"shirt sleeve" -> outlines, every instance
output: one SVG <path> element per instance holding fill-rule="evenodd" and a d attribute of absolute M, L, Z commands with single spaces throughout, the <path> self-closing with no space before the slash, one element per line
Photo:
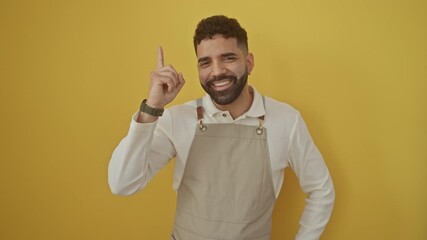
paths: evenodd
<path fill-rule="evenodd" d="M 296 237 L 297 240 L 310 240 L 319 239 L 330 217 L 333 207 L 335 198 L 335 194 L 332 180 L 327 167 L 321 154 L 312 139 L 302 118 L 299 113 L 291 136 L 290 149 L 290 165 L 298 178 L 302 190 L 307 194 L 306 203 L 300 222 L 300 228 Z"/>
<path fill-rule="evenodd" d="M 127 196 L 135 193 L 144 188 L 154 175 L 170 161 L 176 155 L 176 151 L 170 137 L 171 127 L 170 121 L 171 117 L 169 111 L 165 110 L 163 116 L 153 123 L 137 123 L 136 118 L 138 113 L 133 116 L 127 136 L 121 141 L 114 151 L 108 167 L 108 181 L 112 193 L 119 195 Z"/>

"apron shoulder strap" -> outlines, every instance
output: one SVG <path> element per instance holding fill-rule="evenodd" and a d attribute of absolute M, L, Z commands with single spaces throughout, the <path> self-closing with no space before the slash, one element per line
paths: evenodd
<path fill-rule="evenodd" d="M 203 107 L 202 98 L 198 98 L 196 101 L 197 105 L 197 117 L 200 122 L 203 118 L 203 111 L 204 113 Z"/>

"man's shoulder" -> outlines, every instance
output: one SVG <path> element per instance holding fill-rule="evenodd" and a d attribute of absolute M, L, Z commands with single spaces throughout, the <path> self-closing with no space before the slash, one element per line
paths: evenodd
<path fill-rule="evenodd" d="M 265 105 L 267 114 L 270 112 L 275 113 L 273 112 L 284 114 L 289 114 L 294 115 L 294 114 L 298 115 L 299 113 L 299 111 L 291 105 L 288 103 L 281 101 L 278 100 L 271 97 L 265 96 Z"/>
<path fill-rule="evenodd" d="M 195 100 L 192 100 L 185 102 L 174 105 L 169 108 L 170 109 L 175 109 L 188 108 L 192 108 L 194 109 L 197 105 L 197 99 L 193 99 Z"/>
<path fill-rule="evenodd" d="M 166 109 L 169 113 L 173 115 L 178 115 L 176 114 L 182 115 L 195 114 L 196 112 L 197 104 L 196 100 L 193 100 L 171 106 Z"/>

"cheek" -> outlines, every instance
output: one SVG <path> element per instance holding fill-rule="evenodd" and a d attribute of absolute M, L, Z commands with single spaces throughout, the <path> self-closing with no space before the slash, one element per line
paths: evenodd
<path fill-rule="evenodd" d="M 204 69 L 199 69 L 198 71 L 199 79 L 200 83 L 205 83 L 208 79 L 208 74 L 206 70 Z"/>
<path fill-rule="evenodd" d="M 230 69 L 231 73 L 232 71 L 234 75 L 238 77 L 241 77 L 246 71 L 246 66 L 244 65 L 238 65 L 240 66 L 236 66 Z"/>

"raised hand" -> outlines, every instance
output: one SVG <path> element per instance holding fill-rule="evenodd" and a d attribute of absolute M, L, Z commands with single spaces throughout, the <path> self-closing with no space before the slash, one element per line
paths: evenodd
<path fill-rule="evenodd" d="M 169 103 L 175 98 L 182 88 L 185 82 L 182 73 L 178 73 L 171 65 L 164 66 L 164 59 L 163 50 L 160 46 L 158 49 L 157 69 L 152 71 L 150 75 L 151 80 L 150 85 L 149 95 L 147 99 L 147 105 L 154 108 L 162 108 Z"/>
<path fill-rule="evenodd" d="M 152 71 L 150 75 L 150 84 L 149 95 L 146 104 L 153 108 L 162 108 L 169 103 L 174 99 L 182 88 L 185 82 L 182 73 L 178 73 L 171 65 L 164 66 L 164 61 L 163 50 L 160 46 L 158 49 L 157 69 Z M 137 122 L 144 123 L 152 122 L 156 121 L 158 117 L 150 115 L 146 113 L 140 112 L 137 118 Z"/>

